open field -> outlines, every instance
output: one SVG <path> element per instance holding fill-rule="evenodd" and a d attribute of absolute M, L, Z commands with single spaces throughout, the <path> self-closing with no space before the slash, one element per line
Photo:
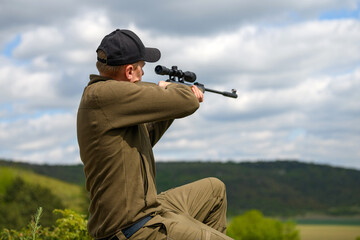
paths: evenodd
<path fill-rule="evenodd" d="M 301 240 L 354 240 L 358 237 L 360 236 L 360 226 L 354 226 L 334 225 L 297 225 L 297 229 L 299 230 L 300 234 Z"/>

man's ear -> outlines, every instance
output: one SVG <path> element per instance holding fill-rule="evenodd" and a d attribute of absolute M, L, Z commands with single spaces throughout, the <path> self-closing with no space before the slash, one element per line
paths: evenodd
<path fill-rule="evenodd" d="M 130 65 L 130 64 L 126 66 L 125 69 L 125 75 L 128 80 L 131 81 L 131 80 L 133 76 L 132 77 L 133 73 L 134 68 L 133 70 L 133 65 Z"/>

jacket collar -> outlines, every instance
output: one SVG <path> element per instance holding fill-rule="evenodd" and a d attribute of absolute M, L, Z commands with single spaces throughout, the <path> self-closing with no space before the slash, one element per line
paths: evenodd
<path fill-rule="evenodd" d="M 88 86 L 94 83 L 101 81 L 106 81 L 111 79 L 111 78 L 104 76 L 97 75 L 95 74 L 91 74 L 89 78 L 90 78 L 90 80 L 88 84 Z"/>

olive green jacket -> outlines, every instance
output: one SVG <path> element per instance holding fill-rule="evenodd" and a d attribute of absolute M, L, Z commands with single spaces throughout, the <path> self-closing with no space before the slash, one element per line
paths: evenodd
<path fill-rule="evenodd" d="M 84 165 L 84 170 L 86 178 L 86 187 L 90 195 L 89 217 L 88 228 L 93 237 L 100 238 L 110 236 L 131 225 L 145 216 L 160 210 L 155 182 L 155 163 L 152 148 L 171 124 L 174 119 L 184 117 L 193 113 L 199 106 L 199 102 L 189 87 L 179 84 L 170 84 L 164 89 L 152 83 L 139 82 L 139 83 L 122 82 L 95 75 L 90 75 L 90 81 L 83 94 L 78 111 L 77 120 L 77 134 L 81 159 Z"/>

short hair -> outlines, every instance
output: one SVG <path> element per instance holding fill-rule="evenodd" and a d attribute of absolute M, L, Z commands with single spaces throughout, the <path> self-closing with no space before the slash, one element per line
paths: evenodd
<path fill-rule="evenodd" d="M 101 73 L 110 76 L 116 76 L 119 71 L 121 71 L 124 66 L 125 65 L 115 66 L 110 66 L 102 62 L 98 61 L 96 62 L 96 66 L 100 74 Z M 101 59 L 107 60 L 107 56 L 105 52 L 101 50 L 98 50 L 97 53 L 97 57 Z"/>
<path fill-rule="evenodd" d="M 128 64 L 124 65 L 115 66 L 111 66 L 99 61 L 97 61 L 96 64 L 96 66 L 100 74 L 104 74 L 111 77 L 116 76 L 118 73 L 120 71 Z M 107 56 L 105 52 L 101 50 L 98 50 L 97 53 L 97 57 L 101 59 L 107 60 Z M 131 64 L 135 69 L 139 66 L 139 62 Z"/>

